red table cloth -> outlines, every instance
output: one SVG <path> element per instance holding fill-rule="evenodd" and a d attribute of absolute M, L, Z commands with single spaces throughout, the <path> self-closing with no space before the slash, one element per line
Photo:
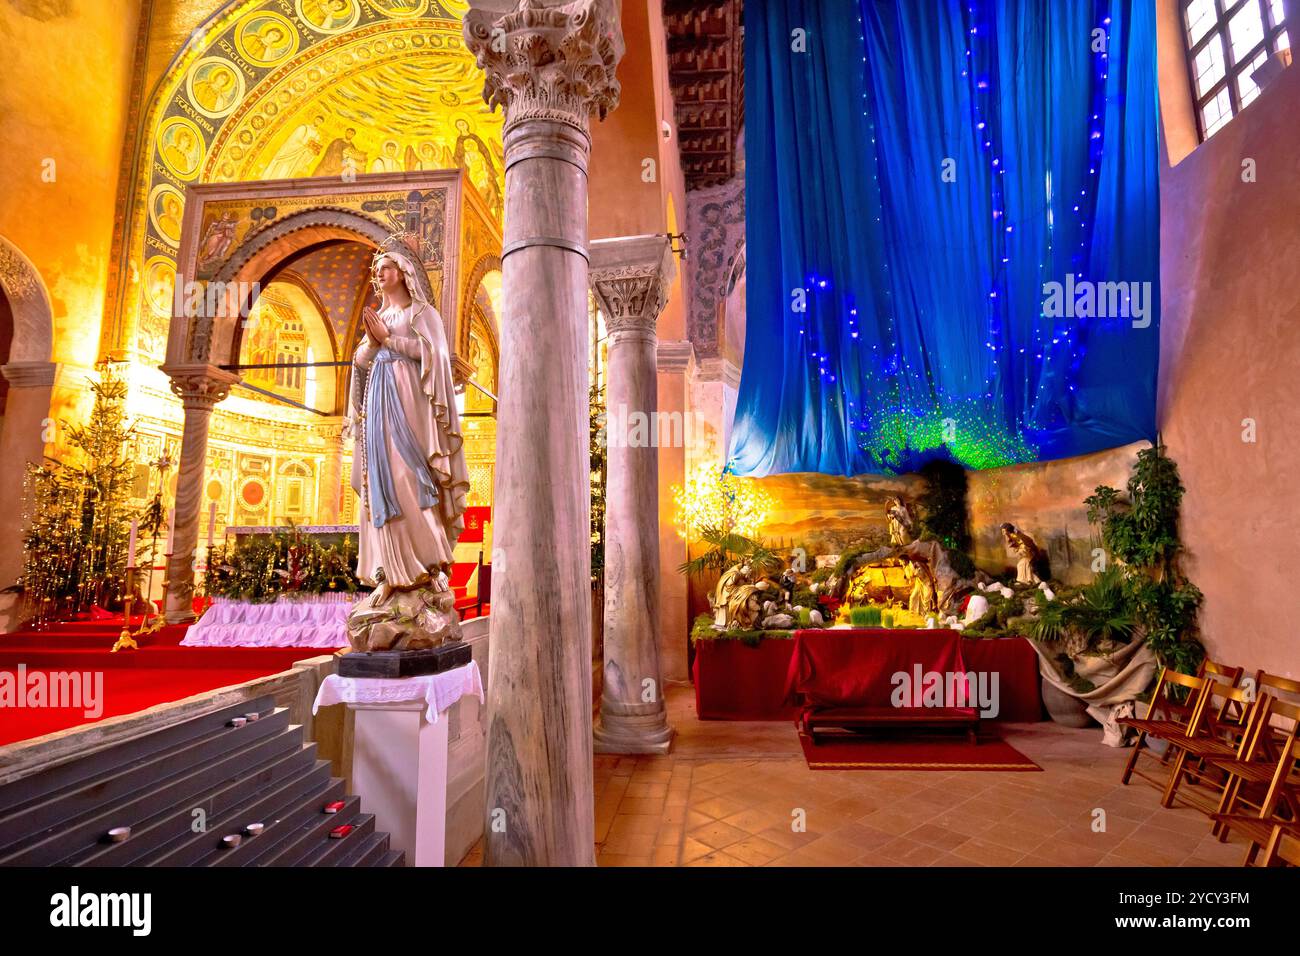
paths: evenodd
<path fill-rule="evenodd" d="M 896 686 L 894 674 L 906 674 L 920 692 L 920 677 L 933 672 L 943 675 L 966 672 L 962 657 L 962 640 L 958 632 L 944 629 L 918 630 L 877 629 L 826 630 L 800 630 L 794 634 L 795 645 L 787 676 L 786 699 L 800 698 L 809 705 L 820 707 L 890 707 Z"/>
<path fill-rule="evenodd" d="M 797 716 L 801 708 L 786 697 L 786 690 L 796 643 L 794 639 L 765 639 L 751 647 L 737 640 L 721 639 L 696 641 L 693 675 L 698 717 L 708 720 L 788 720 Z M 999 674 L 999 712 L 994 719 L 1000 721 L 1030 722 L 1042 719 L 1037 654 L 1025 638 L 1010 637 L 999 639 L 962 639 L 960 645 L 961 660 L 969 672 Z M 897 629 L 871 632 L 839 629 L 813 632 L 834 637 L 877 635 L 884 633 L 896 641 L 907 641 L 936 631 Z"/>
<path fill-rule="evenodd" d="M 705 720 L 793 720 L 801 708 L 783 698 L 782 690 L 789 667 L 794 641 L 790 639 L 772 638 L 750 645 L 735 639 L 710 639 L 697 641 L 692 671 L 698 718 Z"/>

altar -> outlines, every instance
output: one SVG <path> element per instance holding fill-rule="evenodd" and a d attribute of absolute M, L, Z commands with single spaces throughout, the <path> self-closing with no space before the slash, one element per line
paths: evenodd
<path fill-rule="evenodd" d="M 693 670 L 697 715 L 704 720 L 795 720 L 802 705 L 790 696 L 792 666 L 801 652 L 798 686 L 825 694 L 866 693 L 877 705 L 888 706 L 894 693 L 894 674 L 905 673 L 913 683 L 919 665 L 922 682 L 928 673 L 965 673 L 975 675 L 976 689 L 981 673 L 989 689 L 996 673 L 997 713 L 984 719 L 1008 722 L 1040 721 L 1042 713 L 1037 654 L 1025 637 L 978 639 L 963 638 L 957 630 L 885 629 L 813 629 L 780 633 L 753 642 L 724 638 L 697 640 Z"/>

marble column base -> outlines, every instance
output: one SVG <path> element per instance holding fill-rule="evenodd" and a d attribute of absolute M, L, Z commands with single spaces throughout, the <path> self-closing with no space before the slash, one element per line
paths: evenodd
<path fill-rule="evenodd" d="M 623 713 L 631 709 L 626 705 L 602 699 L 600 715 L 593 732 L 594 751 L 598 753 L 663 755 L 670 752 L 675 731 L 668 725 L 666 711 L 662 703 L 655 705 L 644 705 L 646 712 L 638 713 Z"/>

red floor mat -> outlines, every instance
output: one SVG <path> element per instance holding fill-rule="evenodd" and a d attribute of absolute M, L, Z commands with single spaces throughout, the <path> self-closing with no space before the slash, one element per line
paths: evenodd
<path fill-rule="evenodd" d="M 809 768 L 814 770 L 1013 771 L 1041 771 L 1041 767 L 999 738 L 982 738 L 978 744 L 972 744 L 963 738 L 915 735 L 880 737 L 862 735 L 846 740 L 827 740 L 814 746 L 809 738 L 801 732 L 800 741 Z"/>

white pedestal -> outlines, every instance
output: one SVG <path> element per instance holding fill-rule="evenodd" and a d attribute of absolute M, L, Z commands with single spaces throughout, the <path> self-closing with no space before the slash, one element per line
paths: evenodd
<path fill-rule="evenodd" d="M 390 833 L 392 847 L 404 851 L 407 866 L 444 866 L 448 768 L 448 716 L 442 713 L 435 724 L 426 719 L 426 701 L 420 700 L 392 703 L 350 703 L 346 705 L 355 713 L 352 776 L 353 791 L 360 797 L 363 811 L 376 815 L 376 829 Z"/>

